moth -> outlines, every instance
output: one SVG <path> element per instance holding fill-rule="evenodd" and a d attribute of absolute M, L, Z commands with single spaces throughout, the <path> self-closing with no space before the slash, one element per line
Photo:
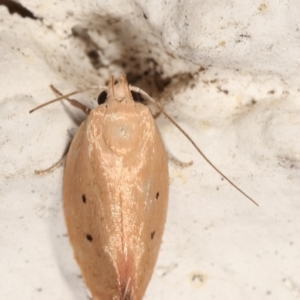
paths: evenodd
<path fill-rule="evenodd" d="M 75 257 L 81 269 L 85 281 L 95 300 L 137 300 L 142 299 L 151 276 L 157 259 L 166 219 L 169 187 L 168 164 L 168 159 L 162 140 L 152 116 L 147 107 L 139 103 L 135 103 L 125 77 L 120 77 L 119 82 L 115 85 L 112 77 L 108 86 L 106 102 L 91 111 L 86 121 L 81 124 L 70 147 L 65 164 L 63 193 L 64 197 L 64 210 L 69 237 L 74 250 Z"/>
<path fill-rule="evenodd" d="M 75 258 L 80 268 L 86 284 L 95 300 L 141 300 L 144 295 L 157 259 L 162 239 L 167 212 L 169 188 L 168 157 L 162 139 L 149 109 L 141 103 L 134 102 L 131 92 L 137 92 L 153 101 L 151 97 L 138 88 L 129 86 L 125 76 L 121 76 L 117 84 L 111 76 L 108 87 L 102 88 L 108 94 L 105 102 L 91 110 L 75 100 L 66 98 L 78 92 L 65 95 L 44 104 L 31 111 L 59 100 L 65 99 L 88 115 L 86 120 L 81 124 L 75 135 L 68 152 L 65 163 L 63 188 L 64 210 L 69 238 L 73 248 Z M 252 201 L 255 202 L 243 192 L 213 165 L 184 131 L 180 129 L 202 156 L 230 183 Z M 162 110 L 162 112 L 175 126 L 179 127 L 170 116 Z"/>

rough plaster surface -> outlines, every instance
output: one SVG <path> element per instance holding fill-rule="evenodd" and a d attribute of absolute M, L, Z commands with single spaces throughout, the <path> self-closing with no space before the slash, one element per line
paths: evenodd
<path fill-rule="evenodd" d="M 298 1 L 115 1 L 38 1 L 20 1 L 40 19 L 23 18 L 16 14 L 9 14 L 5 6 L 0 6 L 0 88 L 1 92 L 0 155 L 1 162 L 0 249 L 0 299 L 87 300 L 87 293 L 72 255 L 65 229 L 62 208 L 62 169 L 44 176 L 35 175 L 34 170 L 48 167 L 58 160 L 84 116 L 67 105 L 55 104 L 29 115 L 27 111 L 54 96 L 48 87 L 52 83 L 63 92 L 95 83 L 104 84 L 110 74 L 126 73 L 132 83 L 141 87 L 163 102 L 166 109 L 190 135 L 212 161 L 260 204 L 258 209 L 224 181 L 197 153 L 179 132 L 161 116 L 157 120 L 167 147 L 172 154 L 184 161 L 193 160 L 193 166 L 184 169 L 170 163 L 170 204 L 167 224 L 159 259 L 145 299 L 300 299 L 300 184 L 300 143 L 299 60 L 300 34 L 298 29 L 300 8 Z M 97 93 L 87 93 L 76 97 L 90 106 L 95 105 Z M 77 37 L 71 34 L 76 25 Z"/>

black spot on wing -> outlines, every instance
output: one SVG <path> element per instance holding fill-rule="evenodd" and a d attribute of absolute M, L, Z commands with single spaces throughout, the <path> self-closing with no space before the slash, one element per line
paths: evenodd
<path fill-rule="evenodd" d="M 153 239 L 155 235 L 155 231 L 151 232 L 151 239 Z"/>
<path fill-rule="evenodd" d="M 93 238 L 90 234 L 87 234 L 86 237 L 88 241 L 92 242 Z"/>

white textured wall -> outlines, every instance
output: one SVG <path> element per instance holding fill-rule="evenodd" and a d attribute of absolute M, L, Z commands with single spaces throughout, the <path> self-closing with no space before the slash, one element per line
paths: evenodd
<path fill-rule="evenodd" d="M 300 142 L 300 116 L 299 73 L 300 63 L 299 1 L 195 1 L 116 1 L 41 1 L 28 0 L 20 2 L 42 20 L 35 20 L 8 13 L 6 7 L 0 5 L 0 158 L 1 162 L 0 199 L 0 299 L 44 300 L 75 300 L 88 299 L 67 239 L 62 210 L 62 169 L 45 176 L 36 176 L 33 170 L 48 167 L 59 158 L 83 116 L 67 105 L 55 104 L 29 115 L 28 111 L 37 105 L 54 97 L 48 86 L 53 84 L 65 93 L 78 87 L 98 83 L 104 84 L 110 74 L 126 73 L 131 81 L 164 102 L 166 109 L 191 136 L 212 161 L 261 205 L 257 208 L 225 182 L 202 159 L 180 133 L 161 116 L 157 120 L 168 150 L 182 161 L 194 160 L 193 166 L 183 169 L 170 163 L 170 205 L 166 230 L 157 267 L 144 299 L 281 299 L 300 299 Z M 89 50 L 97 49 L 100 59 L 95 69 L 86 54 L 86 44 L 71 35 L 71 29 L 76 25 L 87 28 L 93 43 L 88 43 Z M 88 105 L 95 105 L 96 92 L 77 96 Z M 165 78 L 171 78 L 171 82 L 162 93 L 159 89 Z"/>

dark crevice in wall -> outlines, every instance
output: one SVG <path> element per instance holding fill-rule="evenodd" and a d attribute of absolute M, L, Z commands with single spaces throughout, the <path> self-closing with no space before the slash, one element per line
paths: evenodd
<path fill-rule="evenodd" d="M 35 20 L 39 19 L 29 10 L 21 4 L 12 0 L 0 0 L 0 5 L 6 6 L 10 13 L 10 14 L 14 14 L 15 13 L 19 15 L 24 18 L 26 18 L 27 17 Z"/>

